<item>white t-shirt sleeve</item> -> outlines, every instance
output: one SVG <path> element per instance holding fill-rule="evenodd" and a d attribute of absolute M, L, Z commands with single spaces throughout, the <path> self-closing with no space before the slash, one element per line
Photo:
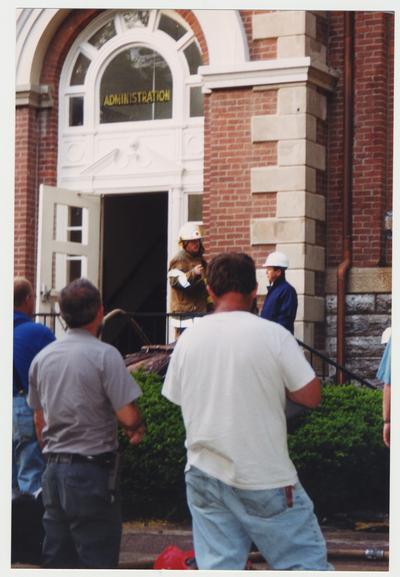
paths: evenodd
<path fill-rule="evenodd" d="M 178 344 L 177 344 L 170 358 L 168 369 L 165 378 L 161 393 L 170 401 L 175 404 L 181 406 L 181 383 L 180 383 L 178 366 L 179 364 L 179 348 Z"/>
<path fill-rule="evenodd" d="M 299 390 L 309 383 L 316 376 L 313 369 L 306 359 L 304 353 L 293 336 L 289 333 L 282 342 L 282 346 L 280 356 L 280 362 L 282 375 L 286 388 L 292 392 Z"/>

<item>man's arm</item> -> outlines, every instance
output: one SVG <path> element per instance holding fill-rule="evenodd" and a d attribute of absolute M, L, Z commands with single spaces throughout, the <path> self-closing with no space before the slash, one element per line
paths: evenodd
<path fill-rule="evenodd" d="M 292 288 L 288 287 L 284 295 L 278 315 L 276 321 L 277 322 L 286 328 L 291 331 L 293 324 L 295 320 L 297 311 L 298 303 L 296 291 Z"/>
<path fill-rule="evenodd" d="M 41 409 L 36 409 L 34 412 L 34 420 L 36 436 L 39 444 L 42 449 L 44 445 L 42 434 L 43 429 L 45 424 L 43 412 Z"/>
<path fill-rule="evenodd" d="M 137 406 L 133 401 L 119 409 L 116 413 L 117 419 L 121 424 L 125 433 L 128 437 L 131 444 L 135 445 L 140 443 L 145 433 L 145 426 L 140 412 Z"/>
<path fill-rule="evenodd" d="M 287 391 L 287 397 L 294 402 L 307 407 L 311 408 L 315 408 L 320 404 L 321 400 L 321 387 L 320 380 L 315 376 L 310 382 L 300 389 L 293 392 Z"/>
<path fill-rule="evenodd" d="M 388 384 L 384 384 L 383 395 L 383 419 L 384 423 L 383 428 L 383 437 L 384 443 L 388 448 L 390 445 L 390 402 L 391 386 Z"/>

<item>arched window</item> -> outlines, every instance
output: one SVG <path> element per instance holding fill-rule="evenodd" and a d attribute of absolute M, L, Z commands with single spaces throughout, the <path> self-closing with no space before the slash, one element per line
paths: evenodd
<path fill-rule="evenodd" d="M 163 119 L 172 117 L 172 93 L 173 89 L 171 72 L 167 63 L 155 50 L 141 46 L 135 46 L 125 50 L 116 56 L 107 67 L 102 77 L 100 89 L 100 123 L 106 123 Z"/>
<path fill-rule="evenodd" d="M 171 119 L 183 109 L 186 116 L 193 119 L 204 116 L 202 87 L 198 69 L 203 63 L 200 48 L 193 32 L 181 18 L 169 11 L 156 11 L 127 9 L 110 11 L 105 18 L 100 19 L 98 26 L 94 26 L 78 41 L 75 56 L 70 65 L 65 87 L 67 126 L 73 129 L 86 127 L 91 121 L 103 125 L 114 123 Z M 181 96 L 176 102 L 177 91 L 173 84 L 173 75 L 164 55 L 158 52 L 157 43 L 166 45 L 166 37 L 170 47 L 172 40 L 176 48 L 176 54 L 181 63 L 186 86 L 183 104 Z M 114 50 L 120 44 L 121 48 L 111 60 L 103 72 L 100 80 L 98 105 L 94 118 L 92 114 L 93 108 L 88 100 L 90 92 L 91 70 L 110 52 L 109 45 Z M 177 105 L 174 110 L 174 100 Z"/>

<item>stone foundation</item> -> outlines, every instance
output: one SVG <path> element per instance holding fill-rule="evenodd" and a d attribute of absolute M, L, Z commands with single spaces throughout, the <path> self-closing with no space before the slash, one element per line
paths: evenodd
<path fill-rule="evenodd" d="M 384 348 L 381 342 L 381 337 L 384 330 L 391 325 L 391 294 L 352 294 L 346 296 L 346 322 L 345 326 L 346 358 L 346 367 L 361 377 L 366 379 L 377 385 L 376 373 Z M 326 302 L 326 353 L 331 359 L 336 359 L 336 352 L 337 302 L 337 295 L 326 295 Z"/>

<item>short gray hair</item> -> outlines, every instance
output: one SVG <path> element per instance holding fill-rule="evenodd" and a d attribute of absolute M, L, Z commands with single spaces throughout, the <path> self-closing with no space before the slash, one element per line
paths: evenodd
<path fill-rule="evenodd" d="M 88 280 L 84 278 L 80 278 L 74 280 L 61 290 L 59 297 L 59 304 L 62 316 L 67 324 L 71 328 L 78 328 L 88 324 L 94 320 L 101 305 L 101 298 L 99 290 Z"/>

